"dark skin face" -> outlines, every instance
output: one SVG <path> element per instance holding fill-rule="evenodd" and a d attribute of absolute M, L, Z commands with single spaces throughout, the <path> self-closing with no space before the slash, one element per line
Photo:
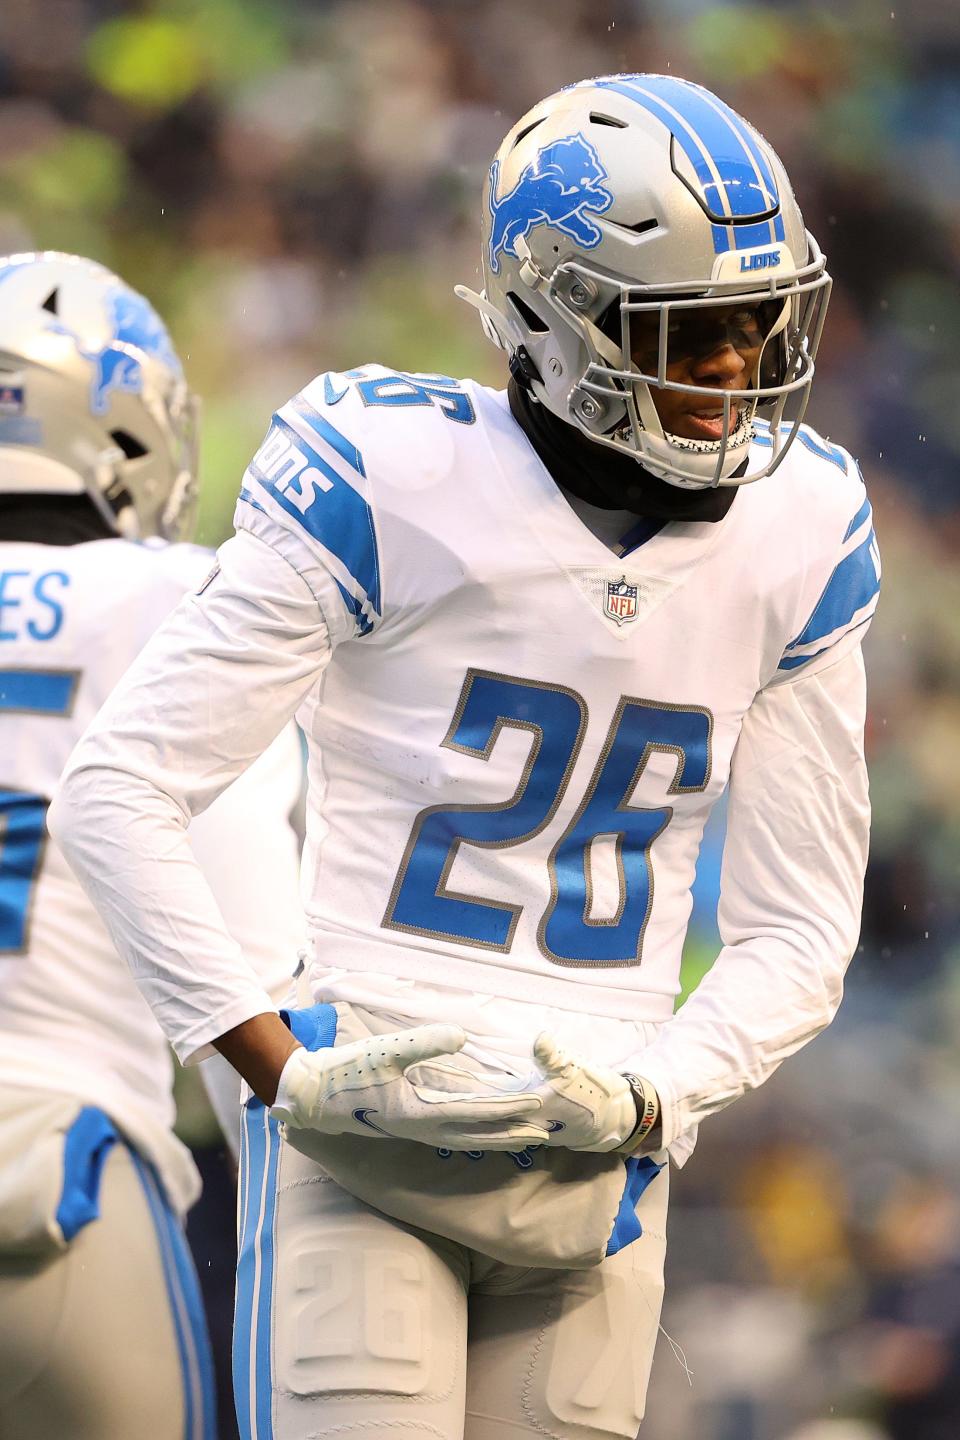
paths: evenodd
<path fill-rule="evenodd" d="M 779 305 L 773 311 L 765 304 L 736 305 L 672 312 L 669 323 L 668 358 L 665 374 L 669 381 L 721 391 L 749 388 L 760 358 L 763 343 Z M 664 430 L 686 439 L 716 441 L 723 437 L 723 402 L 716 394 L 700 398 L 693 394 L 650 386 L 650 393 Z M 632 319 L 632 360 L 645 373 L 657 373 L 660 314 L 638 312 Z M 734 428 L 742 403 L 735 400 L 730 404 L 730 431 Z"/>

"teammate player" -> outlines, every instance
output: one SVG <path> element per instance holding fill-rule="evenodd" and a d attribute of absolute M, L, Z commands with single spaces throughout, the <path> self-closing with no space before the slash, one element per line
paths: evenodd
<path fill-rule="evenodd" d="M 756 1084 L 832 1019 L 858 931 L 868 823 L 861 640 L 877 600 L 878 566 L 869 501 L 851 456 L 801 424 L 830 282 L 774 151 L 715 95 L 676 78 L 633 74 L 583 82 L 543 101 L 515 125 L 494 160 L 483 202 L 483 296 L 466 293 L 511 361 L 509 391 L 371 366 L 318 378 L 281 410 L 247 472 L 217 577 L 162 629 L 75 755 L 55 813 L 57 831 L 185 1061 L 215 1045 L 249 1081 L 234 1378 L 243 1435 L 298 1440 L 321 1433 L 631 1437 L 640 1422 L 661 1304 L 669 1153 L 682 1164 L 701 1121 Z M 304 1004 L 288 1030 L 244 971 L 181 840 L 185 817 L 238 775 L 295 709 L 309 739 L 311 776 L 304 881 L 311 935 Z M 697 993 L 672 1015 L 697 853 L 707 814 L 728 787 L 729 817 L 719 917 L 724 949 Z M 449 1025 L 450 1058 L 401 1076 L 403 1043 L 386 1036 L 380 1063 L 347 1048 L 355 1039 L 417 1023 Z M 505 1113 L 472 1120 L 458 1089 L 502 1096 Z M 130 845 L 121 817 L 133 806 L 148 816 Z M 411 1116 L 416 1084 L 434 1092 Z"/>
<path fill-rule="evenodd" d="M 188 1152 L 172 1134 L 171 1065 L 166 1043 L 98 917 L 43 826 L 47 804 L 76 739 L 159 622 L 208 572 L 212 557 L 194 545 L 167 543 L 190 531 L 195 489 L 195 405 L 163 323 L 146 301 L 99 264 L 53 253 L 0 259 L 0 1433 L 8 1440 L 205 1437 L 214 1435 L 209 1354 L 197 1284 L 178 1218 L 198 1195 L 199 1178 Z M 289 730 L 230 793 L 192 826 L 190 839 L 230 929 L 271 994 L 282 988 L 298 941 L 297 841 L 287 819 L 300 789 L 299 745 Z M 144 819 L 132 810 L 123 823 L 130 835 Z M 239 1111 L 239 1083 L 233 1078 L 233 1110 Z"/>

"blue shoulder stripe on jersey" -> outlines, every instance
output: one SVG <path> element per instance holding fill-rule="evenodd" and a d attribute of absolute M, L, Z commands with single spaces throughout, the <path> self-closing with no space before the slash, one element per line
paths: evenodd
<path fill-rule="evenodd" d="M 807 449 L 819 457 L 834 464 L 846 475 L 847 467 L 844 452 L 827 441 L 818 439 L 805 427 L 801 427 L 798 438 Z"/>
<path fill-rule="evenodd" d="M 373 629 L 373 625 L 364 614 L 362 602 L 348 592 L 346 588 L 334 577 L 335 582 L 346 607 L 356 620 L 358 628 L 358 633 L 362 636 L 369 634 Z"/>
<path fill-rule="evenodd" d="M 797 647 L 806 647 L 835 634 L 856 622 L 856 629 L 867 617 L 860 613 L 876 599 L 881 588 L 875 536 L 872 529 L 869 536 L 836 566 L 812 615 L 802 631 L 790 644 L 780 664 L 779 669 L 791 669 L 815 657 L 811 654 L 795 655 Z"/>
<path fill-rule="evenodd" d="M 797 655 L 785 655 L 778 666 L 778 671 L 791 671 L 809 663 L 827 652 L 838 640 L 859 630 L 865 626 L 872 617 L 872 609 L 870 613 L 844 631 L 842 635 L 833 640 L 814 651 Z"/>
<path fill-rule="evenodd" d="M 340 562 L 366 596 L 375 614 L 381 614 L 381 586 L 378 551 L 371 507 L 358 490 L 314 447 L 279 415 L 275 416 L 271 430 L 248 468 L 248 473 L 293 520 Z M 346 446 L 359 462 L 359 454 L 334 430 L 338 441 L 337 454 Z M 361 464 L 354 464 L 351 456 L 344 456 L 353 469 L 362 474 Z M 312 419 L 308 423 L 319 433 L 319 428 Z"/>
<path fill-rule="evenodd" d="M 834 464 L 846 475 L 847 471 L 846 458 L 842 450 L 826 441 L 815 437 L 804 425 L 798 429 L 797 439 L 806 449 L 820 458 Z M 768 428 L 759 431 L 757 427 L 767 423 L 760 420 L 754 420 L 754 443 L 766 448 L 772 448 L 773 440 Z M 780 427 L 781 432 L 789 432 L 790 424 L 786 423 Z"/>
<path fill-rule="evenodd" d="M 872 508 L 869 499 L 867 498 L 849 524 L 843 538 L 844 542 L 850 539 L 853 535 L 872 515 Z"/>
<path fill-rule="evenodd" d="M 670 77 L 638 75 L 599 80 L 599 87 L 617 91 L 647 109 L 667 126 L 691 162 L 712 212 L 742 219 L 765 214 L 780 203 L 772 173 L 755 140 L 739 116 L 724 103 L 693 84 Z M 732 248 L 750 248 L 786 238 L 781 212 L 770 219 L 751 224 L 725 225 L 717 222 L 712 225 L 715 253 L 722 253 Z"/>
<path fill-rule="evenodd" d="M 366 473 L 363 465 L 362 456 L 355 446 L 306 400 L 303 394 L 298 394 L 291 403 L 304 420 L 356 471 L 363 477 Z"/>
<path fill-rule="evenodd" d="M 330 406 L 336 405 L 345 397 L 349 390 L 349 384 L 344 384 L 339 390 L 334 387 L 334 374 L 329 372 L 323 375 L 324 399 L 325 403 Z"/>
<path fill-rule="evenodd" d="M 250 491 L 242 487 L 239 494 L 239 499 L 244 502 L 249 504 L 253 508 L 263 514 L 267 514 L 265 509 L 253 496 Z"/>

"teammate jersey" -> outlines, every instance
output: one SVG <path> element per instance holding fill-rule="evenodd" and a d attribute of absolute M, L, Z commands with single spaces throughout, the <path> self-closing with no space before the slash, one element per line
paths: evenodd
<path fill-rule="evenodd" d="M 193 1164 L 169 1132 L 174 1119 L 169 1051 L 163 1036 L 59 848 L 45 834 L 45 813 L 71 749 L 133 658 L 186 591 L 197 586 L 211 566 L 211 553 L 191 545 L 137 544 L 113 539 L 63 547 L 20 543 L 0 543 L 0 1082 L 67 1093 L 104 1110 L 160 1168 L 173 1199 L 184 1205 L 197 1189 Z M 297 890 L 297 841 L 287 819 L 297 799 L 300 764 L 297 739 L 290 733 L 234 789 L 192 828 L 190 837 L 227 920 L 270 990 L 277 993 L 283 972 L 291 973 L 300 936 Z M 252 868 L 243 852 L 255 833 L 261 858 Z"/>
<path fill-rule="evenodd" d="M 74 759 L 63 816 L 72 859 L 101 903 L 182 1057 L 264 1005 L 239 979 L 231 946 L 211 943 L 203 893 L 183 869 L 178 934 L 144 914 L 157 854 L 170 852 L 179 812 L 205 803 L 295 705 L 309 746 L 308 836 L 302 886 L 317 974 L 387 975 L 410 988 L 409 1015 L 418 1016 L 423 987 L 437 986 L 635 1024 L 669 1021 L 636 1063 L 660 1091 L 667 1142 L 765 1075 L 832 1017 L 858 930 L 868 813 L 862 754 L 863 688 L 859 644 L 876 602 L 879 572 L 869 504 L 854 461 L 805 427 L 773 477 L 743 488 L 721 522 L 638 523 L 615 556 L 576 516 L 509 413 L 505 395 L 439 376 L 403 376 L 373 366 L 317 379 L 279 412 L 245 478 L 235 518 L 239 534 L 221 550 L 221 574 L 163 628 Z M 705 821 L 734 769 L 720 918 L 725 949 L 708 979 L 672 1021 L 697 853 Z M 103 883 L 84 809 L 92 806 L 105 827 L 133 793 L 157 797 L 156 833 L 146 835 L 121 906 Z M 182 976 L 183 928 L 206 937 L 183 1004 L 148 972 Z M 146 743 L 143 716 L 163 693 L 178 697 L 158 755 Z M 258 707 L 241 728 L 229 716 L 253 679 Z M 770 432 L 758 426 L 750 464 L 769 458 Z M 203 656 L 203 669 L 179 661 L 184 648 Z"/>

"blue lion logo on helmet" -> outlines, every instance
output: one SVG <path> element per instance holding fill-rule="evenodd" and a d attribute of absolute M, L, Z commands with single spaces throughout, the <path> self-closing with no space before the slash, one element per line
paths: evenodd
<path fill-rule="evenodd" d="M 600 183 L 608 177 L 594 148 L 580 133 L 554 142 L 540 150 L 533 162 L 526 166 L 514 188 L 500 199 L 496 198 L 499 176 L 499 160 L 494 160 L 490 174 L 489 203 L 492 220 L 489 250 L 492 273 L 500 274 L 500 253 L 516 256 L 516 242 L 537 226 L 545 224 L 566 234 L 586 250 L 596 247 L 602 239 L 602 231 L 589 217 L 589 212 L 602 213 L 613 203 L 613 194 Z"/>
<path fill-rule="evenodd" d="M 91 391 L 91 408 L 94 414 L 101 415 L 106 412 L 109 393 L 116 390 L 139 393 L 144 385 L 141 363 L 126 347 L 133 347 L 162 362 L 177 374 L 181 374 L 181 366 L 165 326 L 152 306 L 140 295 L 123 287 L 116 287 L 107 298 L 113 329 L 112 340 L 101 351 L 86 355 L 95 365 L 95 375 Z"/>
<path fill-rule="evenodd" d="M 91 414 L 102 416 L 107 413 L 111 393 L 117 391 L 138 394 L 143 390 L 143 369 L 135 350 L 162 362 L 179 377 L 183 371 L 164 323 L 149 302 L 136 292 L 117 283 L 105 295 L 105 306 L 111 332 L 109 339 L 100 349 L 88 348 L 78 334 L 60 321 L 52 321 L 49 328 L 72 339 L 80 353 L 94 368 L 90 391 Z"/>

